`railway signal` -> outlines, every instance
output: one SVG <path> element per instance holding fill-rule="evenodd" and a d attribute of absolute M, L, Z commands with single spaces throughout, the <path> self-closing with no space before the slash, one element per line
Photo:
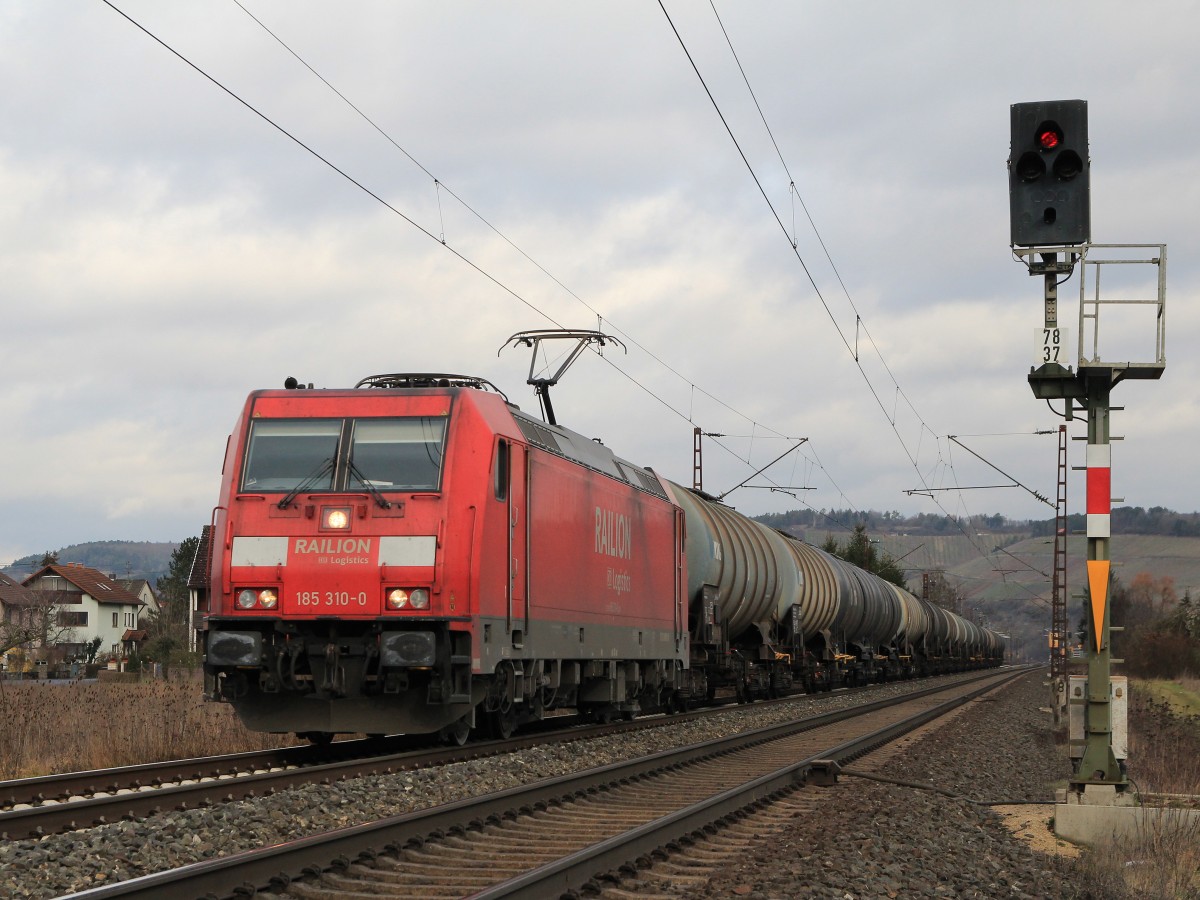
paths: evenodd
<path fill-rule="evenodd" d="M 1055 813 L 1055 833 L 1076 840 L 1100 820 L 1117 832 L 1125 818 L 1104 816 L 1100 807 L 1130 807 L 1136 799 L 1124 770 L 1127 684 L 1110 674 L 1114 660 L 1111 638 L 1117 627 L 1111 620 L 1111 441 L 1116 440 L 1111 431 L 1111 390 L 1124 379 L 1160 379 L 1165 368 L 1166 244 L 1096 244 L 1091 241 L 1086 101 L 1070 100 L 1012 104 L 1010 108 L 1011 142 L 1008 164 L 1012 253 L 1035 275 L 1044 276 L 1043 327 L 1038 330 L 1038 363 L 1029 369 L 1028 382 L 1036 399 L 1064 401 L 1063 417 L 1070 422 L 1078 411 L 1087 416 L 1087 594 L 1090 612 L 1084 636 L 1087 676 L 1056 673 L 1056 693 L 1068 714 L 1073 774 Z M 1110 338 L 1128 329 L 1101 312 L 1119 303 L 1151 307 L 1154 333 L 1154 358 L 1140 361 L 1105 351 L 1100 335 Z M 1101 270 L 1117 265 L 1128 271 L 1130 265 L 1151 266 L 1142 294 L 1100 293 Z M 1071 338 L 1059 324 L 1057 286 L 1079 266 L 1078 334 Z M 1061 619 L 1051 631 L 1051 651 L 1057 661 L 1066 637 Z M 1065 448 L 1060 439 L 1060 490 L 1065 510 Z"/>
<path fill-rule="evenodd" d="M 1079 245 L 1090 241 L 1090 203 L 1087 119 L 1087 102 L 1082 100 L 1013 103 L 1010 108 L 1011 133 L 1010 156 L 1008 161 L 1009 179 L 1011 244 L 1025 246 Z"/>

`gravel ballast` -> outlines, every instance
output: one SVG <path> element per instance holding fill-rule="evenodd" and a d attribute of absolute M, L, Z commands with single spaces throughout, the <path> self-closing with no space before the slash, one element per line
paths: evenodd
<path fill-rule="evenodd" d="M 150 818 L 0 845 L 0 897 L 50 898 L 136 876 L 477 795 L 766 725 L 808 713 L 928 686 L 928 682 L 888 685 L 847 697 L 832 695 L 799 698 L 793 705 L 739 707 L 710 718 L 606 738 L 532 748 L 518 753 L 417 771 L 355 779 L 331 785 L 310 785 L 264 798 L 230 803 L 211 809 L 164 813 Z M 711 887 L 694 896 L 792 897 L 809 895 L 854 900 L 867 897 L 1071 897 L 1071 862 L 1064 857 L 1044 856 L 1010 834 L 992 810 L 935 793 L 844 776 L 835 788 L 839 799 L 819 822 L 796 821 L 796 827 L 714 875 Z M 1043 675 L 1031 674 L 999 693 L 995 701 L 973 704 L 928 737 L 911 743 L 902 756 L 894 755 L 881 775 L 907 781 L 929 781 L 979 800 L 1052 801 L 1054 784 L 1068 777 L 1066 757 L 1054 746 Z"/>
<path fill-rule="evenodd" d="M 1055 785 L 1062 786 L 1071 773 L 1066 753 L 1055 747 L 1045 673 L 1034 673 L 969 706 L 923 736 L 907 739 L 903 748 L 846 767 L 901 782 L 929 783 L 959 796 L 845 775 L 829 790 L 828 816 L 799 818 L 730 865 L 714 873 L 707 887 L 686 894 L 691 898 L 742 897 L 752 900 L 806 897 L 863 900 L 869 898 L 1043 898 L 1104 900 L 1123 896 L 1093 882 L 1078 864 L 1078 849 L 1054 840 L 1051 829 Z M 1048 805 L 1022 805 L 1014 808 L 1026 811 L 1016 817 L 1033 840 L 1018 838 L 1006 825 L 995 803 L 1025 804 L 1040 800 Z"/>

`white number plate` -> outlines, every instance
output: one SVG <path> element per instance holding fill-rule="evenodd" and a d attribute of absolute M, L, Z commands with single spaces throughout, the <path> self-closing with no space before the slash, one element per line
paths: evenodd
<path fill-rule="evenodd" d="M 1071 365 L 1069 345 L 1069 329 L 1061 328 L 1042 328 L 1038 330 L 1036 361 L 1035 365 L 1039 366 L 1049 363 L 1056 363 L 1065 367 Z"/>
<path fill-rule="evenodd" d="M 304 607 L 365 607 L 368 599 L 366 592 L 351 593 L 342 591 L 296 591 L 295 596 L 297 605 Z"/>

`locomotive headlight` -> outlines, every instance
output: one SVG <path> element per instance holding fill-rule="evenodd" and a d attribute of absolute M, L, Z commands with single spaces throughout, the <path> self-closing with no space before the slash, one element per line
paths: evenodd
<path fill-rule="evenodd" d="M 386 600 L 387 609 L 394 610 L 409 609 L 424 610 L 429 608 L 429 590 L 424 588 L 414 588 L 410 589 L 394 588 L 387 593 Z"/>
<path fill-rule="evenodd" d="M 248 610 L 257 606 L 266 609 L 274 609 L 278 603 L 278 593 L 276 589 L 267 588 L 259 589 L 246 588 L 239 591 L 235 602 L 239 608 Z"/>
<path fill-rule="evenodd" d="M 343 531 L 349 529 L 351 520 L 351 509 L 344 507 L 327 507 L 322 510 L 320 530 L 330 530 Z"/>

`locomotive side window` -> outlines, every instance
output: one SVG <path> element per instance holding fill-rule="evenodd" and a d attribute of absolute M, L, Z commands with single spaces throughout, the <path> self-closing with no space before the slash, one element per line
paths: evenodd
<path fill-rule="evenodd" d="M 303 485 L 312 490 L 330 490 L 332 483 L 335 456 L 342 424 L 341 420 L 305 419 L 301 420 L 259 419 L 252 423 L 242 484 L 242 491 L 289 491 Z"/>
<path fill-rule="evenodd" d="M 409 417 L 411 418 L 359 419 L 354 424 L 347 486 L 350 491 L 368 486 L 381 490 L 437 490 L 439 486 L 446 422 L 445 417 Z"/>
<path fill-rule="evenodd" d="M 509 442 L 500 438 L 497 442 L 495 466 L 494 495 L 496 500 L 502 501 L 507 499 L 509 476 Z"/>

